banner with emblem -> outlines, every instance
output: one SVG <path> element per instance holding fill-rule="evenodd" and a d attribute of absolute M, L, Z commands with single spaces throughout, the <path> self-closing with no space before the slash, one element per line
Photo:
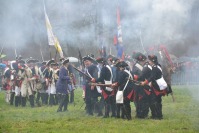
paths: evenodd
<path fill-rule="evenodd" d="M 117 35 L 114 36 L 114 45 L 116 46 L 117 52 L 117 57 L 121 59 L 122 60 L 124 60 L 124 50 L 123 45 L 122 32 L 120 18 L 120 10 L 118 5 L 117 10 Z"/>
<path fill-rule="evenodd" d="M 45 17 L 47 32 L 49 45 L 52 46 L 54 46 L 59 54 L 60 54 L 60 57 L 63 58 L 63 52 L 59 42 L 57 38 L 53 33 L 51 23 L 50 25 L 50 21 L 46 12 L 45 5 L 44 6 Z"/>

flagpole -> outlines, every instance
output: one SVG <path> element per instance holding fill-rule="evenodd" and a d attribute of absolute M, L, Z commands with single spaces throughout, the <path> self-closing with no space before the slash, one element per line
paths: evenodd
<path fill-rule="evenodd" d="M 16 40 L 15 42 L 15 56 L 17 59 L 17 55 L 16 44 Z"/>
<path fill-rule="evenodd" d="M 43 55 L 41 47 L 41 41 L 39 42 L 40 46 L 40 52 L 42 60 L 43 62 L 44 60 Z"/>
<path fill-rule="evenodd" d="M 144 54 L 146 54 L 146 52 L 143 45 L 141 34 L 141 29 L 140 31 L 140 35 L 139 36 L 141 44 Z"/>

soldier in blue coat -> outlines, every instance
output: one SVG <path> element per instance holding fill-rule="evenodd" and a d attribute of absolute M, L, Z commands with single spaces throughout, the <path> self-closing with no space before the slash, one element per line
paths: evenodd
<path fill-rule="evenodd" d="M 61 97 L 59 106 L 57 112 L 61 112 L 62 110 L 63 107 L 63 111 L 67 111 L 67 108 L 69 100 L 68 91 L 69 91 L 68 88 L 68 84 L 70 84 L 70 79 L 69 72 L 67 68 L 68 68 L 69 59 L 68 58 L 64 60 L 63 59 L 62 66 L 60 68 L 59 73 L 59 77 L 56 83 L 56 85 L 57 93 L 61 93 Z"/>

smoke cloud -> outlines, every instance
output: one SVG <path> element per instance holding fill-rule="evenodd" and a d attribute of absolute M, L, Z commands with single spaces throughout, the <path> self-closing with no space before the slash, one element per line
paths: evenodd
<path fill-rule="evenodd" d="M 141 37 L 144 47 L 162 44 L 166 45 L 169 49 L 169 52 L 178 56 L 198 56 L 197 50 L 199 47 L 197 34 L 199 33 L 198 25 L 199 17 L 198 9 L 199 3 L 195 0 L 191 0 L 187 1 L 183 0 L 150 0 L 152 1 L 144 0 L 114 0 L 110 1 L 102 0 L 44 0 L 44 3 L 42 0 L 22 0 L 18 1 L 14 0 L 9 0 L 3 1 L 0 1 L 0 16 L 1 20 L 0 25 L 0 45 L 6 45 L 5 51 L 9 58 L 15 57 L 14 53 L 15 45 L 16 44 L 17 53 L 27 57 L 31 56 L 39 58 L 40 54 L 39 49 L 41 48 L 47 60 L 49 57 L 49 51 L 46 28 L 45 26 L 44 7 L 45 2 L 46 11 L 50 20 L 54 33 L 58 38 L 66 56 L 77 56 L 77 47 L 81 50 L 84 55 L 93 52 L 99 57 L 98 50 L 101 45 L 106 45 L 108 49 L 107 53 L 111 49 L 112 53 L 115 54 L 115 49 L 113 45 L 113 37 L 117 30 L 116 17 L 116 9 L 119 4 L 120 10 L 123 42 L 125 46 L 125 53 L 130 54 L 131 55 L 133 51 L 142 51 L 140 40 Z"/>

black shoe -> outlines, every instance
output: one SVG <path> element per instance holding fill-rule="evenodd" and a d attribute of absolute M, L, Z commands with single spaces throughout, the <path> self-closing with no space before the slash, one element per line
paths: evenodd
<path fill-rule="evenodd" d="M 109 118 L 109 115 L 104 115 L 103 118 Z"/>
<path fill-rule="evenodd" d="M 63 112 L 67 112 L 68 110 L 69 109 L 64 109 Z"/>
<path fill-rule="evenodd" d="M 103 116 L 103 113 L 98 113 L 97 117 L 98 115 L 98 117 Z"/>
<path fill-rule="evenodd" d="M 112 119 L 113 117 L 116 118 L 116 115 L 111 115 Z"/>
<path fill-rule="evenodd" d="M 60 108 L 58 108 L 57 112 L 62 112 L 62 109 Z"/>

